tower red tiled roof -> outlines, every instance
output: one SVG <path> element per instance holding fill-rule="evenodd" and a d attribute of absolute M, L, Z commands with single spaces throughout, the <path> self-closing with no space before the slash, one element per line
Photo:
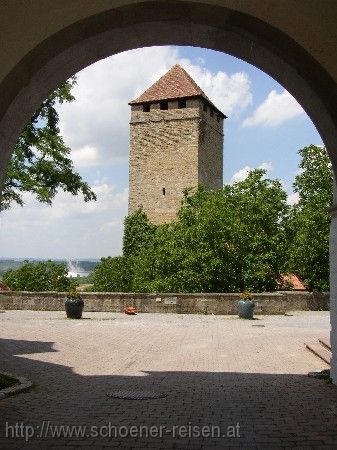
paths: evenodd
<path fill-rule="evenodd" d="M 129 105 L 133 105 L 143 103 L 190 97 L 202 97 L 220 113 L 224 116 L 222 112 L 218 110 L 203 91 L 185 70 L 180 65 L 176 64 L 165 74 L 142 94 L 138 97 L 130 102 Z"/>

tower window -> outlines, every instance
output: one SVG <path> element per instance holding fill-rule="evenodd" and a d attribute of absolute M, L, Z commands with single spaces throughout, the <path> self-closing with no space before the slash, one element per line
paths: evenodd
<path fill-rule="evenodd" d="M 213 117 L 214 113 L 214 112 L 211 108 L 210 112 L 210 116 Z"/>
<path fill-rule="evenodd" d="M 178 102 L 178 107 L 179 109 L 186 108 L 186 99 L 180 99 Z"/>
<path fill-rule="evenodd" d="M 204 110 L 202 111 L 207 112 L 207 106 L 204 102 L 203 109 Z"/>
<path fill-rule="evenodd" d="M 160 104 L 160 110 L 168 110 L 168 101 L 161 101 Z"/>
<path fill-rule="evenodd" d="M 143 112 L 150 112 L 150 104 L 144 104 L 143 107 Z"/>
<path fill-rule="evenodd" d="M 164 197 L 166 194 L 166 190 L 164 186 L 162 189 L 162 193 Z"/>

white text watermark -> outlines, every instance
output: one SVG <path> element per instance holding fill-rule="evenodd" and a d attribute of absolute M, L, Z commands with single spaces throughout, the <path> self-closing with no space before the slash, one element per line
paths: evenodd
<path fill-rule="evenodd" d="M 174 438 L 240 438 L 240 424 L 230 425 L 223 427 L 216 425 L 194 425 L 190 422 L 186 425 L 175 425 L 171 426 L 161 425 L 145 425 L 117 426 L 110 422 L 104 425 L 97 426 L 77 425 L 54 424 L 49 421 L 42 421 L 41 425 L 30 425 L 23 422 L 10 423 L 6 422 L 5 431 L 5 437 L 11 439 L 23 439 L 27 442 L 31 439 L 36 438 L 40 439 L 83 438 L 104 438 L 108 439 L 119 438 L 161 438 L 165 436 L 170 436 Z"/>

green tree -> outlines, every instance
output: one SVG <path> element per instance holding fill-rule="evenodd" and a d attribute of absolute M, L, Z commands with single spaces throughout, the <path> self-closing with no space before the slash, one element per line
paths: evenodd
<path fill-rule="evenodd" d="M 282 264 L 282 256 L 284 252 L 284 229 L 283 224 L 288 211 L 286 195 L 279 181 L 267 179 L 263 170 L 253 170 L 246 179 L 231 186 L 227 185 L 222 190 L 208 192 L 200 187 L 196 192 L 186 191 L 182 207 L 179 212 L 178 220 L 174 223 L 157 227 L 153 237 L 148 246 L 140 252 L 134 263 L 133 290 L 139 291 L 200 292 L 237 292 L 246 289 L 254 291 L 276 290 Z"/>
<path fill-rule="evenodd" d="M 330 161 L 325 148 L 311 145 L 298 151 L 301 157 L 300 167 L 301 173 L 295 178 L 294 190 L 299 196 L 299 201 L 292 209 L 287 225 L 287 255 L 285 268 L 290 272 L 295 273 L 301 277 L 308 290 L 329 291 L 329 237 L 330 219 L 327 209 L 333 203 L 333 176 Z"/>
<path fill-rule="evenodd" d="M 3 274 L 3 281 L 11 290 L 18 291 L 29 291 L 33 292 L 44 291 L 68 291 L 75 286 L 74 285 L 73 281 L 67 277 L 68 268 L 66 263 L 55 263 L 51 261 L 43 262 L 33 262 L 25 261 L 23 265 L 16 269 L 10 269 Z"/>
<path fill-rule="evenodd" d="M 23 207 L 22 193 L 27 192 L 33 193 L 40 202 L 51 204 L 58 190 L 68 191 L 73 195 L 82 193 L 85 201 L 96 200 L 96 196 L 89 186 L 74 169 L 72 161 L 69 157 L 71 149 L 65 145 L 58 126 L 59 118 L 56 108 L 57 104 L 74 100 L 71 90 L 77 80 L 73 77 L 53 92 L 42 104 L 25 127 L 16 145 L 7 170 L 0 206 L 1 210 L 8 209 L 14 201 Z"/>
<path fill-rule="evenodd" d="M 112 257 L 102 258 L 100 263 L 95 268 L 92 275 L 93 286 L 91 290 L 98 292 L 127 292 L 131 290 L 131 280 L 132 272 L 128 264 L 128 259 L 122 256 Z"/>
<path fill-rule="evenodd" d="M 138 209 L 138 210 L 126 217 L 124 221 L 123 251 L 123 256 L 128 257 L 137 256 L 140 252 L 145 247 L 149 244 L 153 236 L 156 226 L 150 223 L 145 213 L 142 209 Z"/>

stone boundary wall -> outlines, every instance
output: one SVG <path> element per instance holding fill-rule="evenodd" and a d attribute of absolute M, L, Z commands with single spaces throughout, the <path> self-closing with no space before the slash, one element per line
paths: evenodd
<path fill-rule="evenodd" d="M 162 294 L 122 293 L 83 293 L 82 297 L 85 303 L 84 311 L 99 312 L 122 312 L 126 306 L 135 306 L 138 312 L 149 313 L 179 313 L 202 314 L 231 315 L 237 314 L 237 303 L 240 294 L 205 293 L 185 294 L 172 294 L 168 293 Z M 283 314 L 289 311 L 304 310 L 304 311 L 329 310 L 329 293 L 317 293 L 286 291 L 282 292 L 252 294 L 255 302 L 255 314 Z M 0 309 L 7 310 L 32 310 L 53 311 L 64 310 L 65 294 L 56 292 L 16 292 L 0 292 Z"/>

